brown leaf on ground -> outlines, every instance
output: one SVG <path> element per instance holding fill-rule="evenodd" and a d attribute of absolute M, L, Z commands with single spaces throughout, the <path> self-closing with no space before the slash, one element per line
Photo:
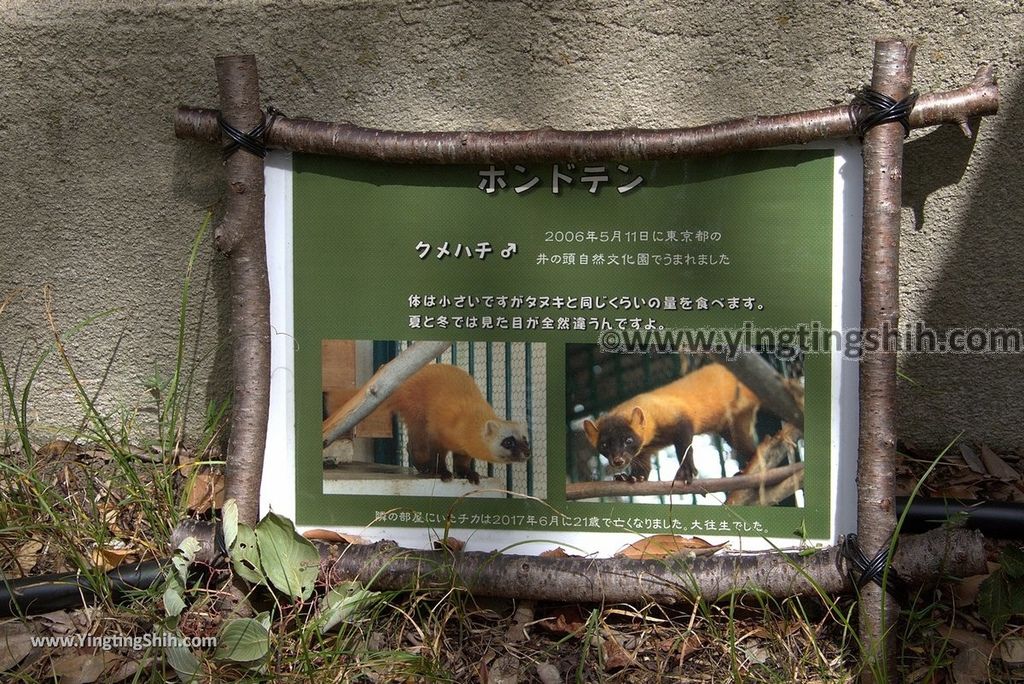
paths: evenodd
<path fill-rule="evenodd" d="M 310 540 L 322 541 L 332 543 L 345 543 L 353 545 L 364 545 L 370 543 L 368 540 L 358 535 L 344 534 L 331 530 L 316 528 L 301 533 L 303 537 Z"/>
<path fill-rule="evenodd" d="M 551 609 L 550 616 L 537 622 L 537 625 L 547 631 L 558 634 L 574 634 L 582 630 L 586 623 L 586 617 L 579 606 L 573 605 L 558 606 Z"/>
<path fill-rule="evenodd" d="M 21 622 L 9 622 L 0 625 L 0 673 L 9 670 L 17 665 L 23 660 L 34 650 L 31 641 L 36 634 Z"/>
<path fill-rule="evenodd" d="M 137 552 L 134 548 L 125 545 L 119 546 L 106 546 L 93 548 L 90 553 L 90 559 L 94 567 L 104 572 L 114 569 L 124 562 L 127 558 Z"/>
<path fill-rule="evenodd" d="M 1024 665 L 1024 638 L 1018 637 L 1010 637 L 1002 640 L 999 644 L 998 653 L 1004 663 L 1012 667 L 1019 667 Z"/>
<path fill-rule="evenodd" d="M 983 684 L 989 681 L 989 658 L 982 653 L 974 649 L 966 649 L 959 652 L 954 659 L 951 668 L 954 684 Z"/>
<path fill-rule="evenodd" d="M 710 555 L 727 546 L 727 544 L 712 545 L 707 541 L 697 537 L 689 538 L 677 535 L 653 535 L 625 547 L 614 555 L 614 557 L 636 559 L 652 559 L 676 556 L 695 556 Z"/>
<path fill-rule="evenodd" d="M 953 586 L 953 592 L 956 597 L 958 606 L 966 606 L 974 603 L 981 585 L 990 575 L 988 574 L 982 574 L 966 577 L 957 582 Z"/>
<path fill-rule="evenodd" d="M 1021 473 L 1016 469 L 1012 467 L 998 455 L 985 445 L 981 446 L 981 459 L 988 473 L 997 478 L 1009 482 L 1018 481 L 1021 477 Z"/>
<path fill-rule="evenodd" d="M 39 556 L 44 547 L 43 543 L 33 538 L 20 545 L 14 555 L 14 560 L 20 572 L 20 576 L 27 576 L 38 561 Z"/>
<path fill-rule="evenodd" d="M 46 458 L 53 459 L 68 456 L 76 455 L 79 451 L 78 445 L 73 442 L 67 440 L 55 439 L 40 447 L 36 451 L 37 455 Z"/>
<path fill-rule="evenodd" d="M 960 442 L 959 447 L 960 453 L 964 461 L 971 471 L 978 474 L 983 475 L 987 474 L 988 472 L 981 460 L 973 449 L 968 445 Z"/>
<path fill-rule="evenodd" d="M 62 684 L 90 684 L 99 680 L 106 668 L 120 665 L 121 656 L 107 651 L 102 651 L 95 653 L 85 653 L 57 656 L 51 659 L 51 665 L 53 674 L 59 677 Z"/>
<path fill-rule="evenodd" d="M 520 601 L 516 607 L 513 617 L 513 623 L 506 634 L 506 639 L 510 642 L 523 642 L 528 640 L 528 635 L 525 628 L 534 621 L 535 613 L 535 605 L 533 601 Z"/>
<path fill-rule="evenodd" d="M 461 553 L 465 547 L 465 542 L 454 537 L 449 537 L 434 541 L 434 546 L 435 550 L 447 550 L 454 553 Z"/>
<path fill-rule="evenodd" d="M 603 667 L 606 672 L 615 672 L 627 666 L 632 662 L 632 658 L 619 642 L 611 631 L 606 629 L 605 636 L 601 641 L 601 650 Z"/>
<path fill-rule="evenodd" d="M 225 479 L 223 473 L 217 470 L 205 469 L 196 474 L 195 478 L 191 481 L 188 491 L 187 507 L 192 513 L 203 514 L 211 508 L 220 509 L 223 505 L 224 499 Z"/>

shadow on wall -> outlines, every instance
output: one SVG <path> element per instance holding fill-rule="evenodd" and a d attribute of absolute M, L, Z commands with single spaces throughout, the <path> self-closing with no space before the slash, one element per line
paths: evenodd
<path fill-rule="evenodd" d="M 914 230 L 921 231 L 924 227 L 926 202 L 929 196 L 941 188 L 958 184 L 966 172 L 982 123 L 980 119 L 973 119 L 970 128 L 976 133 L 968 139 L 957 126 L 943 125 L 926 135 L 906 144 L 904 151 L 904 175 L 902 189 L 902 204 L 914 212 Z"/>
<path fill-rule="evenodd" d="M 906 146 L 903 203 L 914 211 L 916 234 L 904 235 L 902 253 L 904 293 L 914 288 L 907 276 L 933 285 L 923 293 L 917 319 L 934 329 L 971 328 L 1024 328 L 1024 298 L 1018 293 L 1020 266 L 1024 261 L 1024 220 L 1020 213 L 1019 188 L 1024 187 L 1024 146 L 1016 133 L 1024 124 L 1024 80 L 1004 84 L 999 115 L 980 124 L 995 130 L 992 138 L 985 143 L 982 167 L 969 175 L 971 195 L 964 203 L 935 196 L 928 203 L 936 209 L 924 209 L 929 196 L 945 186 L 958 183 L 965 174 L 975 142 L 965 139 L 954 126 L 945 126 Z M 1020 390 L 1020 378 L 1024 376 L 1024 354 L 933 353 L 902 356 L 899 370 L 908 377 L 899 379 L 898 410 L 898 435 L 925 448 L 940 448 L 962 431 L 965 439 L 985 442 L 994 447 L 1008 449 L 1024 445 L 1019 426 L 1024 413 L 1024 394 Z M 943 255 L 933 268 L 917 258 L 918 253 Z M 946 249 L 912 248 L 925 241 L 949 242 Z M 943 226 L 954 235 L 929 235 L 929 226 Z"/>

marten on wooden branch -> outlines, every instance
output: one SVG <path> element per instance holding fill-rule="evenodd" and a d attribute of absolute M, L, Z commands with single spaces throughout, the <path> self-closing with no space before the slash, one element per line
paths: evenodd
<path fill-rule="evenodd" d="M 594 421 L 586 420 L 583 426 L 588 439 L 598 452 L 607 458 L 616 479 L 633 482 L 646 481 L 651 471 L 651 456 L 660 449 L 673 445 L 680 460 L 680 466 L 674 479 L 689 484 L 696 475 L 691 446 L 694 434 L 719 433 L 745 460 L 755 452 L 754 420 L 760 403 L 758 397 L 724 366 L 716 363 L 702 367 L 664 386 L 638 395 L 614 408 Z"/>
<path fill-rule="evenodd" d="M 472 376 L 460 368 L 444 364 L 430 364 L 418 371 L 403 383 L 383 404 L 400 416 L 408 433 L 408 451 L 411 463 L 422 476 L 438 477 L 443 481 L 450 481 L 453 475 L 446 465 L 447 453 L 452 452 L 454 475 L 479 485 L 480 477 L 473 468 L 472 459 L 501 464 L 524 462 L 530 455 L 527 427 L 522 421 L 499 419 L 482 395 Z"/>

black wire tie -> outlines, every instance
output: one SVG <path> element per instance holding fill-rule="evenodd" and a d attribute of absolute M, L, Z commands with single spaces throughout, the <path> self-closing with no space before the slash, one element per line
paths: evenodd
<path fill-rule="evenodd" d="M 883 584 L 883 574 L 885 574 L 889 543 L 885 544 L 869 562 L 859 545 L 856 533 L 845 536 L 841 544 L 840 553 L 836 560 L 838 569 L 842 572 L 841 559 L 846 559 L 846 573 L 855 587 L 859 590 L 869 582 L 873 582 L 899 601 L 907 594 L 907 587 L 890 563 L 885 587 Z"/>
<path fill-rule="evenodd" d="M 872 127 L 895 122 L 899 122 L 904 129 L 905 137 L 909 136 L 910 130 L 909 117 L 918 97 L 917 93 L 913 92 L 903 99 L 898 101 L 869 87 L 864 87 L 855 97 L 850 107 L 851 117 L 858 133 L 862 138 Z"/>
<path fill-rule="evenodd" d="M 248 133 L 243 132 L 230 124 L 223 118 L 222 114 L 218 113 L 218 122 L 222 131 L 232 140 L 223 147 L 223 157 L 226 161 L 237 149 L 244 149 L 250 153 L 264 159 L 267 153 L 266 138 L 275 121 L 282 114 L 273 107 L 268 107 L 266 114 L 258 125 Z"/>

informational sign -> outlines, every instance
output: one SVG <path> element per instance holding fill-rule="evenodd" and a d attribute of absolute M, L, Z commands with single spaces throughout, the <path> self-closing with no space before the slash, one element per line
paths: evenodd
<path fill-rule="evenodd" d="M 268 250 L 272 296 L 273 362 L 271 417 L 262 494 L 263 508 L 294 517 L 299 528 L 331 528 L 423 549 L 447 535 L 467 542 L 469 549 L 537 553 L 557 546 L 603 557 L 648 535 L 689 535 L 744 550 L 831 542 L 855 527 L 856 355 L 842 345 L 857 327 L 861 184 L 859 149 L 841 146 L 772 149 L 697 160 L 647 162 L 397 165 L 274 152 L 267 166 Z M 406 379 L 352 431 L 333 436 L 327 428 L 365 396 L 367 381 L 388 377 L 418 342 L 441 342 L 436 358 Z M 803 428 L 781 421 L 733 371 L 729 358 L 753 354 L 803 412 Z"/>

